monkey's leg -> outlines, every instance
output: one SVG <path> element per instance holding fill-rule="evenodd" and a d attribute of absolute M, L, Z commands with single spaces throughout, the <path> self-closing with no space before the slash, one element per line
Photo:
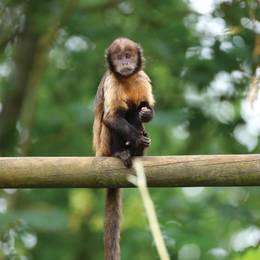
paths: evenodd
<path fill-rule="evenodd" d="M 118 110 L 117 112 L 111 115 L 106 115 L 104 118 L 104 124 L 111 130 L 109 131 L 113 131 L 116 136 L 121 138 L 122 140 L 126 140 L 130 142 L 130 144 L 135 146 L 140 144 L 139 143 L 145 142 L 147 140 L 142 140 L 142 137 L 136 128 L 127 121 L 125 117 L 126 112 L 122 110 Z"/>

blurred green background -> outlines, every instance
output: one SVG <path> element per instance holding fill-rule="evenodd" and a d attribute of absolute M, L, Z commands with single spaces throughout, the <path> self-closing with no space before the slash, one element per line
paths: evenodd
<path fill-rule="evenodd" d="M 152 78 L 156 102 L 156 118 L 147 126 L 152 139 L 152 145 L 146 154 L 154 155 L 259 153 L 260 115 L 259 98 L 252 106 L 246 98 L 259 60 L 260 48 L 260 19 L 259 1 L 191 0 L 139 1 L 103 0 L 52 0 L 48 1 L 40 0 L 0 0 L 0 156 L 92 156 L 91 135 L 94 96 L 99 82 L 105 70 L 104 50 L 117 36 L 129 37 L 143 46 L 146 59 L 146 71 Z M 0 191 L 0 259 L 78 260 L 85 259 L 103 259 L 103 219 L 104 191 L 100 189 L 31 189 L 22 190 L 6 189 Z M 182 188 L 150 189 L 156 208 L 163 233 L 172 259 L 188 260 L 213 259 L 255 260 L 260 259 L 260 208 L 259 204 L 260 188 Z M 139 196 L 136 189 L 125 189 L 124 194 L 124 217 L 122 229 L 122 259 L 150 260 L 158 258 Z"/>

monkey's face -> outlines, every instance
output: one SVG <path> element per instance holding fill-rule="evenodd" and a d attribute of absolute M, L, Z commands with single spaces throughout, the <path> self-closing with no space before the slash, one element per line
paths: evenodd
<path fill-rule="evenodd" d="M 138 59 L 138 55 L 136 53 L 129 49 L 128 49 L 117 52 L 112 56 L 114 56 L 112 60 L 113 60 L 114 67 L 117 73 L 118 73 L 121 75 L 126 77 L 132 75 L 135 70 L 137 66 Z"/>
<path fill-rule="evenodd" d="M 111 71 L 118 75 L 122 76 L 123 77 L 128 77 L 132 75 L 138 71 L 140 69 L 141 65 L 141 52 L 140 48 L 137 44 L 130 40 L 123 38 L 124 39 L 119 39 L 117 40 L 113 43 L 112 44 L 108 50 L 107 55 L 108 63 Z"/>

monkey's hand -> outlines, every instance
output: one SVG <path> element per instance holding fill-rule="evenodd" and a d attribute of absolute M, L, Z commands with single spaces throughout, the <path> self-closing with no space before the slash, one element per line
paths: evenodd
<path fill-rule="evenodd" d="M 141 135 L 146 136 L 144 137 L 149 137 L 148 132 L 144 129 L 141 131 Z"/>
<path fill-rule="evenodd" d="M 150 108 L 145 106 L 143 107 L 139 110 L 139 118 L 141 122 L 149 122 L 153 117 L 153 110 Z"/>
<path fill-rule="evenodd" d="M 137 139 L 136 144 L 136 146 L 139 147 L 145 147 L 143 148 L 149 147 L 151 143 L 151 140 L 148 136 L 142 135 Z"/>
<path fill-rule="evenodd" d="M 149 137 L 147 132 L 145 131 L 147 130 L 143 130 L 140 132 L 141 134 L 136 140 L 134 144 L 135 147 L 138 148 L 142 147 L 145 148 L 150 146 L 151 144 L 151 138 Z M 126 147 L 130 147 L 131 146 L 131 142 L 130 141 L 126 141 L 125 143 Z"/>

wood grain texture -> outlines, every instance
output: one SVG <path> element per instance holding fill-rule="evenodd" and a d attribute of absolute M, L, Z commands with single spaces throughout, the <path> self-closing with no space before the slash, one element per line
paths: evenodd
<path fill-rule="evenodd" d="M 114 158 L 104 157 L 0 157 L 0 188 L 29 188 L 66 187 L 94 187 L 98 188 L 111 187 L 133 187 L 133 185 L 127 181 L 126 176 L 127 172 L 133 174 L 133 170 L 126 169 L 120 161 Z M 148 185 L 151 187 L 177 187 L 200 186 L 260 186 L 260 155 L 256 154 L 254 155 L 205 155 L 183 156 L 165 156 L 143 157 L 142 160 L 144 164 Z"/>

